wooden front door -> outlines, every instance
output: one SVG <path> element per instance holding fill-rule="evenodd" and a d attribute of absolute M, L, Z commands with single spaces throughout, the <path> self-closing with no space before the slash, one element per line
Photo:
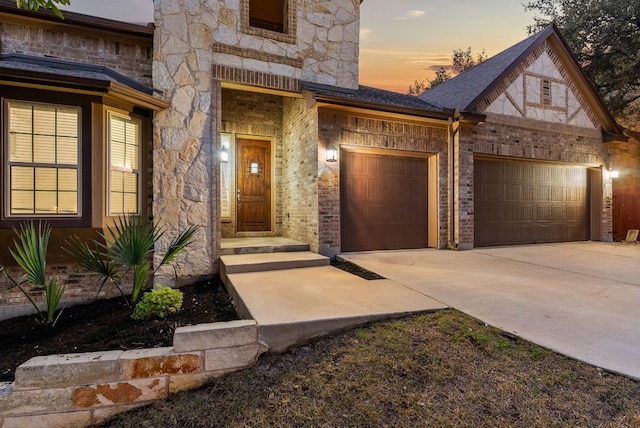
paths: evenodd
<path fill-rule="evenodd" d="M 271 231 L 271 142 L 266 140 L 238 139 L 237 146 L 237 228 L 237 232 Z"/>

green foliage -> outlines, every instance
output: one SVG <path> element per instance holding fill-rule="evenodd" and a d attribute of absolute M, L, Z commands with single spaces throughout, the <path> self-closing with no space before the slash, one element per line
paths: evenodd
<path fill-rule="evenodd" d="M 132 318 L 136 320 L 146 320 L 152 318 L 164 318 L 169 314 L 177 312 L 181 310 L 183 301 L 183 294 L 181 291 L 157 284 L 155 289 L 145 293 L 140 301 L 136 305 L 133 313 Z"/>
<path fill-rule="evenodd" d="M 461 49 L 454 49 L 453 54 L 451 58 L 452 62 L 452 66 L 440 66 L 436 71 L 434 79 L 429 79 L 415 80 L 413 84 L 409 86 L 408 94 L 417 96 L 434 87 L 449 80 L 453 77 L 449 70 L 452 70 L 456 75 L 483 62 L 487 57 L 484 50 L 474 58 L 472 54 L 471 47 L 465 50 Z"/>
<path fill-rule="evenodd" d="M 169 243 L 166 253 L 156 269 L 152 270 L 150 262 L 156 244 L 165 233 L 165 229 L 136 215 L 127 215 L 119 217 L 114 226 L 107 229 L 107 233 L 100 233 L 101 240 L 96 240 L 90 245 L 75 236 L 70 239 L 64 249 L 77 263 L 99 277 L 101 282 L 98 294 L 107 281 L 111 281 L 124 297 L 122 283 L 131 272 L 133 281 L 132 285 L 131 304 L 135 304 L 139 300 L 142 291 L 148 283 L 149 273 L 155 273 L 160 266 L 174 262 L 177 256 L 194 240 L 198 227 L 193 225 L 185 230 Z"/>
<path fill-rule="evenodd" d="M 58 9 L 57 5 L 69 5 L 71 0 L 16 0 L 16 6 L 23 9 L 28 10 L 32 10 L 37 11 L 41 8 L 46 9 L 51 9 L 54 14 L 60 18 L 64 19 L 62 12 Z"/>
<path fill-rule="evenodd" d="M 15 250 L 10 249 L 10 253 L 18 264 L 25 272 L 24 278 L 15 281 L 2 266 L 0 270 L 13 284 L 10 288 L 18 288 L 27 298 L 40 316 L 43 321 L 55 324 L 55 312 L 64 293 L 64 285 L 59 284 L 55 278 L 46 283 L 46 256 L 49 238 L 51 230 L 49 224 L 38 223 L 37 229 L 33 222 L 22 223 L 20 231 L 14 230 L 19 239 L 14 241 Z M 23 286 L 27 282 L 31 283 L 33 287 L 44 289 L 47 306 L 47 314 L 46 318 L 41 315 L 38 307 Z"/>
<path fill-rule="evenodd" d="M 640 119 L 640 2 L 625 0 L 530 0 L 525 5 L 525 9 L 540 14 L 534 17 L 535 23 L 527 28 L 530 33 L 538 31 L 552 23 L 556 24 L 586 73 L 592 80 L 613 115 L 636 125 Z"/>

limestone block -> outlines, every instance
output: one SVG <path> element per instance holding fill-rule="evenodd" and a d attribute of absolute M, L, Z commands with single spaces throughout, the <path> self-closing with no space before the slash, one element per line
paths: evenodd
<path fill-rule="evenodd" d="M 213 378 L 220 377 L 223 373 L 216 373 L 208 372 L 206 373 L 199 373 L 180 375 L 172 375 L 169 379 L 169 394 L 201 387 Z"/>
<path fill-rule="evenodd" d="M 91 411 L 79 411 L 77 412 L 59 413 L 53 414 L 37 415 L 17 417 L 11 417 L 5 418 L 2 428 L 20 428 L 35 427 L 58 428 L 73 428 L 90 426 L 92 424 Z"/>
<path fill-rule="evenodd" d="M 165 90 L 173 87 L 174 83 L 168 71 L 165 63 L 158 61 L 153 61 L 152 70 L 154 85 L 154 87 L 161 90 Z"/>
<path fill-rule="evenodd" d="M 128 351 L 123 354 L 121 359 L 123 378 L 130 379 L 137 379 L 155 377 L 176 374 L 195 373 L 201 371 L 202 365 L 200 353 L 178 354 L 172 352 L 172 348 L 159 348 L 159 350 L 154 349 L 150 349 L 138 351 Z"/>
<path fill-rule="evenodd" d="M 195 49 L 195 55 L 197 67 L 197 70 L 202 71 L 208 72 L 209 74 L 212 66 L 212 55 L 209 50 Z"/>
<path fill-rule="evenodd" d="M 161 131 L 161 147 L 165 149 L 173 150 L 178 151 L 180 148 L 182 143 L 187 137 L 187 130 L 183 128 L 163 128 Z"/>
<path fill-rule="evenodd" d="M 100 352 L 73 354 L 65 354 L 35 357 L 20 366 L 16 370 L 15 384 L 16 390 L 35 387 L 42 388 L 50 388 L 63 387 L 116 380 L 120 377 L 118 359 L 123 351 L 106 351 Z"/>
<path fill-rule="evenodd" d="M 54 389 L 41 389 L 18 391 L 13 391 L 9 393 L 0 395 L 0 414 L 15 414 L 13 415 L 52 411 L 64 411 L 73 408 L 72 393 L 73 395 L 73 388 L 56 388 Z"/>
<path fill-rule="evenodd" d="M 211 92 L 200 92 L 198 95 L 199 100 L 198 109 L 202 112 L 206 114 L 209 114 L 211 109 L 212 99 Z"/>
<path fill-rule="evenodd" d="M 120 413 L 131 411 L 146 405 L 147 404 L 141 403 L 139 404 L 126 405 L 122 405 L 115 407 L 99 408 L 93 409 L 93 424 L 101 424 L 106 422 L 112 418 L 116 415 Z"/>
<path fill-rule="evenodd" d="M 239 35 L 235 27 L 231 27 L 224 25 L 219 25 L 213 32 L 213 39 L 220 43 L 236 46 L 239 42 Z"/>
<path fill-rule="evenodd" d="M 296 77 L 297 70 L 293 67 L 286 65 L 274 63 L 269 63 L 269 72 L 275 75 L 291 77 Z"/>
<path fill-rule="evenodd" d="M 187 117 L 189 116 L 192 110 L 192 106 L 195 95 L 195 89 L 189 86 L 185 86 L 177 88 L 171 100 L 171 106 L 179 113 Z"/>
<path fill-rule="evenodd" d="M 257 344 L 226 348 L 205 350 L 205 370 L 210 371 L 221 371 L 237 369 L 251 366 L 256 362 L 262 348 Z"/>
<path fill-rule="evenodd" d="M 166 66 L 168 71 L 171 76 L 173 76 L 177 73 L 179 68 L 185 61 L 185 54 L 181 53 L 182 54 L 174 54 L 166 55 Z"/>
<path fill-rule="evenodd" d="M 225 65 L 231 67 L 237 68 L 241 68 L 243 64 L 242 59 L 240 57 L 233 55 L 222 53 L 214 53 L 214 60 L 216 64 Z"/>
<path fill-rule="evenodd" d="M 154 379 L 148 379 L 132 380 L 124 382 L 97 384 L 80 387 L 75 389 L 73 393 L 73 397 L 74 405 L 78 408 L 87 408 L 99 406 L 108 406 L 122 404 L 129 404 L 133 403 L 166 398 L 167 394 L 167 378 L 156 378 Z"/>
<path fill-rule="evenodd" d="M 181 10 L 182 4 L 181 6 L 181 1 L 177 0 L 164 0 L 162 1 L 154 2 L 155 8 L 159 8 L 162 15 L 166 15 L 179 13 Z"/>
<path fill-rule="evenodd" d="M 332 25 L 331 15 L 324 13 L 307 13 L 305 18 L 308 22 L 317 26 L 328 28 Z"/>
<path fill-rule="evenodd" d="M 249 70 L 257 71 L 262 72 L 269 72 L 269 63 L 262 61 L 257 60 L 250 58 L 244 58 L 242 61 L 242 68 Z"/>
<path fill-rule="evenodd" d="M 196 350 L 204 350 L 214 348 L 230 347 L 257 343 L 258 337 L 257 323 L 253 320 L 238 320 L 226 322 L 201 324 L 193 326 L 182 327 L 178 327 L 174 334 L 174 350 L 177 352 L 184 352 Z"/>
<path fill-rule="evenodd" d="M 176 85 L 181 86 L 192 85 L 195 80 L 193 76 L 186 63 L 182 62 L 179 67 L 177 71 L 173 77 L 173 79 Z"/>

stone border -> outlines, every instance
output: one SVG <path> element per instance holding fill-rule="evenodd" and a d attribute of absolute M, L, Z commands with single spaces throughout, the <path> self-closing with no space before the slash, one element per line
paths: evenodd
<path fill-rule="evenodd" d="M 60 427 L 83 427 L 104 422 L 118 413 L 146 405 L 180 391 L 199 387 L 210 379 L 254 365 L 259 355 L 268 350 L 259 340 L 257 323 L 253 319 L 220 323 L 213 323 L 177 328 L 174 335 L 173 347 L 74 354 L 64 354 L 34 357 L 17 368 L 15 382 L 0 384 L 0 428 L 33 426 Z"/>

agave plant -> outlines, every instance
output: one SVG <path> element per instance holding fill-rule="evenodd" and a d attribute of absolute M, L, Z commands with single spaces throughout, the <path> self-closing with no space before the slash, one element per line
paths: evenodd
<path fill-rule="evenodd" d="M 13 284 L 10 288 L 18 288 L 27 298 L 44 321 L 55 324 L 56 318 L 54 319 L 55 312 L 64 293 L 64 285 L 59 284 L 56 279 L 51 279 L 47 284 L 46 277 L 46 253 L 51 230 L 48 224 L 39 223 L 37 229 L 33 222 L 22 223 L 20 230 L 13 229 L 19 238 L 14 241 L 15 250 L 10 249 L 10 253 L 17 263 L 25 272 L 24 277 L 19 280 L 13 279 L 2 266 L 0 270 Z M 41 315 L 38 307 L 23 286 L 27 282 L 38 288 L 44 289 L 47 306 L 47 314 L 46 318 Z"/>
<path fill-rule="evenodd" d="M 141 292 L 148 282 L 151 269 L 151 264 L 150 260 L 154 250 L 154 246 L 163 235 L 166 229 L 135 215 L 126 215 L 118 218 L 114 226 L 107 228 L 107 233 L 100 233 L 101 240 L 94 240 L 91 246 L 74 235 L 64 249 L 77 263 L 92 273 L 99 276 L 101 281 L 99 293 L 107 281 L 111 281 L 126 300 L 122 286 L 123 282 L 131 275 L 133 283 L 130 304 L 135 304 L 141 296 Z M 165 264 L 172 263 L 181 251 L 192 242 L 197 231 L 198 226 L 191 226 L 179 234 L 170 244 L 164 257 L 153 272 Z"/>

